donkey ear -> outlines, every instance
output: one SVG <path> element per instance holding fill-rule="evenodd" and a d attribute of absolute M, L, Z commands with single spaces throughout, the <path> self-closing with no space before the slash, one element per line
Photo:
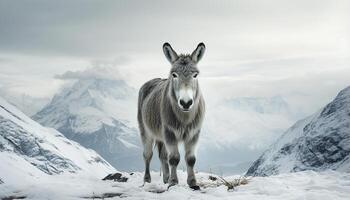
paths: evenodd
<path fill-rule="evenodd" d="M 204 44 L 205 43 L 199 43 L 197 47 L 193 52 L 191 55 L 193 61 L 197 63 L 198 62 L 200 61 L 204 54 L 206 48 Z"/>
<path fill-rule="evenodd" d="M 163 46 L 163 51 L 166 57 L 170 63 L 172 63 L 178 59 L 178 56 L 176 52 L 174 51 L 169 43 L 164 43 Z"/>

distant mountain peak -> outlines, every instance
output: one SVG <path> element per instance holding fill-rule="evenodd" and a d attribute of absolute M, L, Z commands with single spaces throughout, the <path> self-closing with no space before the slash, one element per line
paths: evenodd
<path fill-rule="evenodd" d="M 120 170 L 126 162 L 120 159 L 129 153 L 129 160 L 133 157 L 141 155 L 139 146 L 139 140 L 135 126 L 136 116 L 136 90 L 128 85 L 125 81 L 112 79 L 94 78 L 88 78 L 79 79 L 73 84 L 63 89 L 62 91 L 55 95 L 51 102 L 35 115 L 34 114 L 33 119 L 44 125 L 57 129 L 70 139 L 76 141 L 84 146 L 95 150 L 114 166 Z M 134 170 L 130 168 L 127 170 Z"/>

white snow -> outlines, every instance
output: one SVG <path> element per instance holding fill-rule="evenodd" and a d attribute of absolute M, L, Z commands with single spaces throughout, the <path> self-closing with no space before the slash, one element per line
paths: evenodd
<path fill-rule="evenodd" d="M 23 184 L 19 180 L 16 185 L 4 183 L 0 185 L 0 198 L 13 195 L 21 196 L 19 195 L 27 196 L 27 199 L 33 199 L 37 200 L 46 199 L 81 199 L 82 197 L 89 198 L 101 196 L 106 193 L 120 193 L 121 197 L 134 200 L 143 199 L 164 199 L 168 200 L 191 199 L 219 199 L 252 200 L 258 199 L 279 200 L 305 199 L 312 200 L 332 199 L 333 200 L 350 199 L 350 174 L 331 171 L 321 172 L 306 171 L 296 173 L 284 174 L 268 177 L 259 177 L 249 178 L 248 184 L 239 186 L 229 192 L 225 186 L 201 188 L 201 191 L 192 191 L 186 184 L 186 172 L 178 171 L 179 179 L 179 185 L 172 187 L 167 191 L 167 185 L 163 184 L 158 172 L 152 172 L 152 182 L 142 187 L 143 182 L 142 173 L 136 173 L 132 175 L 125 175 L 130 178 L 126 183 L 122 183 L 110 181 L 102 181 L 99 179 L 80 176 L 71 176 L 64 175 L 55 177 L 55 179 L 48 177 L 39 181 L 33 181 L 29 183 Z M 198 184 L 207 184 L 211 182 L 208 178 L 209 174 L 201 173 L 197 174 Z M 232 180 L 238 176 L 225 177 L 228 181 Z M 119 199 L 119 197 L 109 198 L 112 199 Z"/>

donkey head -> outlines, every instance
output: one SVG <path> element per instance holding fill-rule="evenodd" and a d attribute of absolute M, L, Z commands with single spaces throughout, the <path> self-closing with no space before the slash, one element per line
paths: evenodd
<path fill-rule="evenodd" d="M 197 78 L 199 74 L 199 71 L 197 67 L 197 64 L 204 54 L 205 50 L 205 45 L 202 43 L 198 44 L 197 48 L 193 52 L 192 54 L 181 54 L 179 55 L 174 51 L 169 43 L 165 43 L 163 46 L 163 50 L 166 57 L 168 59 L 172 66 L 169 76 L 170 84 L 170 91 L 172 99 L 176 101 L 180 109 L 184 112 L 189 112 L 192 108 L 196 101 L 198 94 L 199 88 Z"/>

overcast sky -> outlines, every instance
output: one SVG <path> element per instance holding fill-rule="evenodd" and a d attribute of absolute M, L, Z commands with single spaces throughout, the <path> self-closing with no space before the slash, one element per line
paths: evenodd
<path fill-rule="evenodd" d="M 282 1 L 251 1 L 247 0 L 209 1 L 202 0 L 194 1 L 74 1 L 4 1 L 0 0 L 0 87 L 4 90 L 17 93 L 24 93 L 37 97 L 51 97 L 65 81 L 54 77 L 67 71 L 83 70 L 95 66 L 111 66 L 117 69 L 118 76 L 126 77 L 127 81 L 137 89 L 147 79 L 167 76 L 169 65 L 163 55 L 161 47 L 164 42 L 170 42 L 176 51 L 190 53 L 200 41 L 207 45 L 206 54 L 200 64 L 202 88 L 209 98 L 226 98 L 240 96 L 265 96 L 282 95 L 295 106 L 305 106 L 308 112 L 312 112 L 332 99 L 339 90 L 350 84 L 350 1 L 324 1 L 320 0 Z"/>
<path fill-rule="evenodd" d="M 237 162 L 253 160 L 296 120 L 283 116 L 275 116 L 264 118 L 246 113 L 238 113 L 227 108 L 221 101 L 238 97 L 265 97 L 280 96 L 288 103 L 291 110 L 304 116 L 312 114 L 334 98 L 339 91 L 350 84 L 350 1 L 346 0 L 288 0 L 260 1 L 240 0 L 211 1 L 207 0 L 185 1 L 135 1 L 131 0 L 99 1 L 84 0 L 32 1 L 0 0 L 0 96 L 6 95 L 11 101 L 11 96 L 24 94 L 37 98 L 50 98 L 66 83 L 74 79 L 90 77 L 102 77 L 124 79 L 137 90 L 143 82 L 156 77 L 167 77 L 170 67 L 161 49 L 164 42 L 169 42 L 178 53 L 191 53 L 199 42 L 205 42 L 207 49 L 198 67 L 201 71 L 199 80 L 207 105 L 207 120 L 204 125 L 205 131 L 202 138 L 227 144 L 237 149 L 230 157 Z M 269 132 L 271 127 L 281 129 L 278 133 Z M 225 156 L 207 156 L 201 158 L 225 158 Z M 208 149 L 214 145 L 205 145 L 201 148 Z M 264 121 L 256 125 L 255 121 Z"/>

